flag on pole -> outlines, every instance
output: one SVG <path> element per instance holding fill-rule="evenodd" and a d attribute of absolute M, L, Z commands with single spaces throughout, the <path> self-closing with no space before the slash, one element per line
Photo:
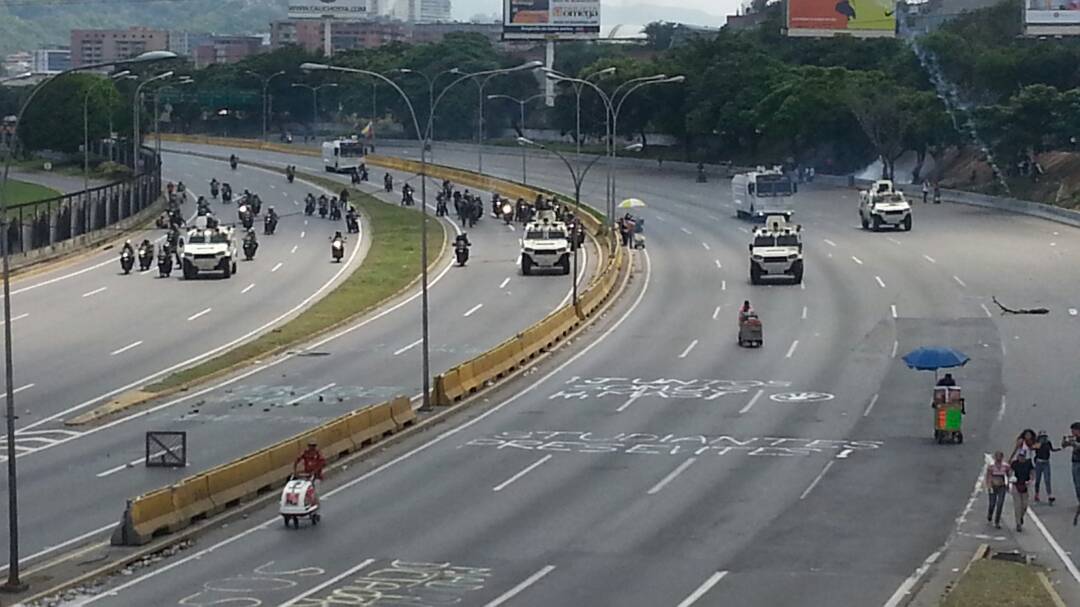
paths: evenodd
<path fill-rule="evenodd" d="M 373 124 L 370 120 L 367 125 L 362 129 L 361 134 L 365 137 L 370 139 L 373 138 L 374 133 L 373 128 Z"/>

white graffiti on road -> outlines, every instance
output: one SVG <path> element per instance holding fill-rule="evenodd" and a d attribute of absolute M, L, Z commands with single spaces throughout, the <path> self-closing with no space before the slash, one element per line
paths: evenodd
<path fill-rule="evenodd" d="M 648 455 L 691 455 L 695 456 L 741 454 L 751 456 L 772 456 L 783 457 L 825 455 L 847 458 L 854 452 L 877 450 L 883 446 L 884 442 L 872 440 L 820 439 L 789 437 L 738 437 L 723 435 L 685 435 L 641 433 L 622 433 L 606 436 L 580 431 L 506 431 L 468 441 L 465 446 L 518 450 L 591 454 Z"/>
<path fill-rule="evenodd" d="M 493 570 L 486 568 L 457 566 L 447 562 L 439 563 L 410 562 L 394 560 L 380 568 L 364 572 L 341 582 L 340 586 L 320 592 L 317 596 L 303 598 L 292 604 L 296 607 L 331 607 L 344 605 L 370 607 L 397 605 L 408 605 L 414 607 L 432 607 L 461 604 L 471 593 L 485 589 Z"/>
<path fill-rule="evenodd" d="M 229 605 L 235 607 L 259 607 L 270 599 L 269 595 L 296 587 L 310 578 L 316 578 L 327 573 L 324 569 L 316 567 L 304 567 L 296 569 L 283 569 L 276 567 L 274 560 L 255 568 L 250 574 L 243 574 L 204 583 L 202 590 L 179 600 L 178 604 L 187 607 L 208 607 L 212 605 Z"/>
<path fill-rule="evenodd" d="M 677 379 L 669 378 L 656 378 L 596 377 L 588 378 L 574 377 L 566 382 L 566 387 L 549 396 L 549 400 L 580 400 L 602 398 L 609 396 L 626 397 L 646 397 L 650 396 L 665 399 L 694 399 L 710 401 L 734 394 L 742 394 L 763 389 L 780 389 L 790 387 L 790 382 L 774 380 Z"/>
<path fill-rule="evenodd" d="M 800 404 L 801 403 L 822 402 L 834 399 L 834 394 L 819 392 L 789 392 L 787 393 L 779 393 L 770 395 L 770 399 L 775 402 Z"/>

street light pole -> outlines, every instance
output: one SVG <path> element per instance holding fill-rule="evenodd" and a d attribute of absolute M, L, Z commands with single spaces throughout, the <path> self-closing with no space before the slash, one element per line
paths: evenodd
<path fill-rule="evenodd" d="M 434 142 L 435 138 L 433 122 L 434 114 L 433 108 L 434 104 L 434 87 L 440 77 L 446 74 L 451 74 L 458 73 L 456 68 L 442 71 L 433 77 L 428 76 L 426 73 L 408 68 L 400 68 L 392 71 L 403 74 L 413 74 L 418 75 L 423 78 L 428 86 L 428 95 L 429 107 L 427 130 L 429 142 Z M 430 152 L 433 161 L 434 159 L 433 146 Z"/>
<path fill-rule="evenodd" d="M 161 93 L 165 90 L 174 87 L 171 85 L 166 85 L 156 89 L 154 93 L 154 120 L 155 142 L 155 152 L 160 159 L 161 148 L 160 123 L 159 102 Z M 190 77 L 185 76 L 181 80 L 177 81 L 176 85 L 185 85 L 194 84 Z"/>
<path fill-rule="evenodd" d="M 484 127 L 484 90 L 488 82 L 496 76 L 508 73 L 518 68 L 512 68 L 508 70 L 490 70 L 481 72 L 469 73 L 464 73 L 456 69 L 450 72 L 463 76 L 458 81 L 464 78 L 470 79 L 478 85 L 479 99 L 478 126 L 478 172 L 483 174 L 483 149 Z"/>
<path fill-rule="evenodd" d="M 168 51 L 152 51 L 127 60 L 87 65 L 72 68 L 45 79 L 32 90 L 17 114 L 16 127 L 5 156 L 3 174 L 0 183 L 0 254 L 2 260 L 5 388 L 6 396 L 6 439 L 9 541 L 9 560 L 7 581 L 0 588 L 4 592 L 23 592 L 28 586 L 20 580 L 17 474 L 15 439 L 15 410 L 11 316 L 8 205 L 6 193 L 9 179 L 10 167 L 18 141 L 18 131 L 28 108 L 37 94 L 48 84 L 60 76 L 74 72 L 175 58 L 176 54 Z"/>
<path fill-rule="evenodd" d="M 519 104 L 520 112 L 520 122 L 521 136 L 525 137 L 525 109 L 527 104 L 533 100 L 546 97 L 546 94 L 541 93 L 522 100 L 512 96 L 506 95 L 488 95 L 487 100 L 502 99 L 506 99 Z M 522 150 L 522 182 L 527 184 L 527 174 L 526 163 L 527 153 L 523 145 Z"/>
<path fill-rule="evenodd" d="M 312 126 L 313 132 L 317 121 L 317 98 L 318 90 L 325 88 L 334 88 L 339 85 L 335 83 L 328 83 L 316 86 L 313 86 L 301 83 L 292 83 L 290 86 L 294 88 L 304 88 L 309 89 L 312 93 Z"/>
<path fill-rule="evenodd" d="M 306 71 L 336 71 L 370 76 L 390 85 L 404 100 L 412 118 L 417 137 L 421 144 L 421 169 L 420 173 L 421 183 L 421 272 L 422 334 L 421 338 L 422 358 L 422 409 L 430 410 L 430 362 L 428 289 L 429 289 L 428 271 L 427 222 L 428 214 L 426 198 L 427 168 L 427 150 L 430 144 L 432 117 L 438 104 L 448 90 L 460 82 L 470 77 L 470 75 L 461 76 L 443 90 L 429 108 L 428 130 L 422 132 L 412 101 L 399 85 L 385 75 L 373 71 L 316 63 L 303 63 L 300 68 Z M 534 61 L 512 68 L 471 75 L 471 76 L 510 72 L 536 68 L 543 64 Z"/>
<path fill-rule="evenodd" d="M 580 157 L 581 151 L 581 95 L 584 85 L 580 83 L 572 83 L 575 93 L 575 113 L 576 127 L 575 132 L 576 152 Z M 582 79 L 588 82 L 594 77 L 612 74 L 616 73 L 616 67 L 612 66 L 587 75 Z"/>
<path fill-rule="evenodd" d="M 270 83 L 273 79 L 286 73 L 285 71 L 279 71 L 266 77 L 252 70 L 245 70 L 245 73 L 253 75 L 262 80 L 262 107 L 263 111 L 262 124 L 262 139 L 266 142 L 268 135 L 268 114 L 272 112 L 272 100 L 268 94 L 268 88 Z"/>
<path fill-rule="evenodd" d="M 153 82 L 162 80 L 171 77 L 174 72 L 170 70 L 153 77 L 141 83 L 136 87 L 133 99 L 134 106 L 133 113 L 132 172 L 133 176 L 138 174 L 138 153 L 141 141 L 141 118 L 142 92 L 143 88 Z M 131 189 L 131 195 L 134 196 L 134 189 Z"/>

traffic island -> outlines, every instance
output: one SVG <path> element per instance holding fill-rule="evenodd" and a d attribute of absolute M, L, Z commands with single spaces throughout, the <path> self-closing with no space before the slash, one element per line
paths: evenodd
<path fill-rule="evenodd" d="M 1043 569 L 1035 565 L 1028 564 L 1022 559 L 1000 558 L 1010 556 L 1006 554 L 992 555 L 989 550 L 982 549 L 971 562 L 967 569 L 941 602 L 941 607 L 984 607 L 992 605 L 1015 607 L 1065 607 L 1065 604 L 1053 589 Z"/>

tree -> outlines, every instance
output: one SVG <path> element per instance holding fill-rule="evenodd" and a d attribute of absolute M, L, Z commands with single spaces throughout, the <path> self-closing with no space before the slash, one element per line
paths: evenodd
<path fill-rule="evenodd" d="M 75 73 L 58 77 L 44 84 L 45 88 L 39 91 L 18 126 L 20 139 L 25 149 L 31 151 L 48 149 L 70 153 L 77 152 L 82 143 L 83 123 L 83 102 L 88 95 L 88 130 L 90 139 L 105 138 L 108 134 L 110 112 L 120 104 L 119 94 L 111 80 L 92 74 Z"/>

